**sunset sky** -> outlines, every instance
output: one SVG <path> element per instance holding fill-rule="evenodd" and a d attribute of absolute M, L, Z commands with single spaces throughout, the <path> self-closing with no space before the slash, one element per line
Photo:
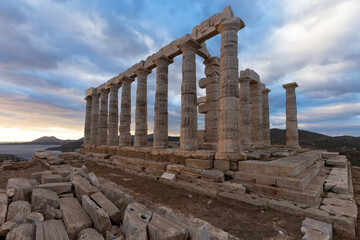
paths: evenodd
<path fill-rule="evenodd" d="M 331 135 L 347 135 L 360 136 L 360 32 L 358 28 L 360 21 L 360 0 L 305 0 L 299 1 L 277 0 L 262 0 L 204 1 L 188 0 L 181 1 L 159 0 L 89 0 L 0 0 L 0 141 L 28 141 L 43 136 L 55 136 L 62 139 L 77 139 L 83 136 L 85 103 L 84 98 L 86 89 L 100 85 L 158 50 L 172 41 L 191 31 L 193 27 L 230 4 L 233 12 L 245 22 L 246 27 L 238 32 L 239 40 L 239 69 L 251 68 L 258 72 L 262 81 L 273 91 L 269 94 L 270 102 L 270 119 L 272 128 L 285 128 L 285 91 L 281 84 L 297 81 L 297 96 L 299 128 Z M 177 56 L 169 69 L 169 134 L 179 135 L 180 119 L 181 56 Z M 155 85 L 156 69 L 148 77 L 148 117 L 149 133 L 153 130 Z M 220 56 L 220 35 L 206 42 L 211 56 Z M 134 127 L 136 81 L 132 85 L 132 131 Z M 203 59 L 197 56 L 197 79 L 204 77 Z M 199 129 L 204 128 L 204 116 L 199 114 Z M 198 88 L 198 96 L 203 96 L 205 92 Z"/>

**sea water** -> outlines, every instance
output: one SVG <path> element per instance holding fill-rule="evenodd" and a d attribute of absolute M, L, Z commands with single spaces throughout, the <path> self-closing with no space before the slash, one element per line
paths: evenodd
<path fill-rule="evenodd" d="M 36 151 L 43 150 L 48 149 L 46 148 L 57 147 L 61 145 L 0 145 L 0 153 L 3 154 L 12 154 L 26 159 L 31 162 L 32 156 Z M 60 151 L 45 150 L 48 152 L 59 154 L 62 152 Z"/>

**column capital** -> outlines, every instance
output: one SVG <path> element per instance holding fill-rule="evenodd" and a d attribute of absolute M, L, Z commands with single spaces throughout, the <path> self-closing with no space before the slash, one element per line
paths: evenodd
<path fill-rule="evenodd" d="M 187 49 L 192 49 L 196 50 L 201 48 L 201 44 L 199 43 L 191 37 L 189 35 L 183 42 L 176 46 L 183 52 Z"/>
<path fill-rule="evenodd" d="M 142 75 L 146 76 L 150 74 L 152 71 L 144 67 L 138 67 L 138 68 L 134 70 L 134 72 L 137 76 Z"/>
<path fill-rule="evenodd" d="M 249 78 L 245 78 L 241 77 L 238 79 L 240 83 L 250 83 L 251 79 Z"/>
<path fill-rule="evenodd" d="M 267 94 L 271 92 L 272 91 L 268 88 L 266 88 L 262 90 L 262 92 L 263 94 Z"/>
<path fill-rule="evenodd" d="M 156 64 L 155 65 L 159 66 L 158 65 L 162 63 L 163 63 L 167 65 L 172 64 L 174 61 L 170 58 L 162 54 L 156 59 L 152 61 Z"/>
<path fill-rule="evenodd" d="M 251 69 L 247 68 L 248 69 L 242 70 L 240 72 L 240 78 L 246 78 L 251 80 L 255 82 L 260 82 L 260 77 L 258 73 Z"/>
<path fill-rule="evenodd" d="M 236 17 L 230 17 L 221 22 L 220 24 L 216 26 L 217 31 L 221 34 L 226 31 L 229 30 L 233 30 L 238 31 L 243 28 L 245 27 L 245 25 L 243 21 L 240 18 Z"/>
<path fill-rule="evenodd" d="M 84 98 L 90 97 L 94 94 L 96 93 L 96 89 L 92 87 L 86 90 L 86 96 L 85 94 L 86 97 Z"/>
<path fill-rule="evenodd" d="M 283 87 L 284 88 L 287 90 L 288 89 L 290 89 L 298 87 L 298 84 L 295 82 L 291 82 L 293 83 L 284 84 Z"/>
<path fill-rule="evenodd" d="M 123 85 L 125 83 L 130 83 L 130 84 L 136 79 L 123 75 L 122 75 L 119 80 L 120 80 L 121 84 Z"/>

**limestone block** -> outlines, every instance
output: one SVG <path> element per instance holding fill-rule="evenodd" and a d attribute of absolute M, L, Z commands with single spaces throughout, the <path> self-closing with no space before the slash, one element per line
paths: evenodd
<path fill-rule="evenodd" d="M 149 238 L 150 240 L 163 239 L 171 239 L 186 240 L 188 237 L 189 233 L 187 229 L 183 226 L 181 226 L 178 222 L 166 217 L 165 215 L 160 214 L 156 212 L 154 212 L 152 216 L 151 220 L 148 225 Z"/>
<path fill-rule="evenodd" d="M 339 153 L 337 152 L 323 152 L 322 154 L 322 158 L 329 159 L 333 158 L 337 158 L 339 155 Z"/>
<path fill-rule="evenodd" d="M 39 223 L 36 224 L 36 240 L 69 240 L 69 237 L 64 224 L 62 220 L 50 220 Z"/>
<path fill-rule="evenodd" d="M 302 222 L 302 226 L 305 227 L 315 230 L 327 235 L 332 236 L 332 225 L 328 223 L 320 221 L 311 218 L 307 218 Z"/>
<path fill-rule="evenodd" d="M 41 188 L 38 188 L 33 190 L 31 204 L 32 202 L 32 209 L 33 211 L 43 213 L 47 205 L 48 205 L 56 209 L 60 206 L 60 202 L 59 198 L 56 192 L 49 190 Z"/>
<path fill-rule="evenodd" d="M 196 178 L 200 177 L 201 171 L 202 170 L 188 167 L 183 167 L 182 169 L 181 167 L 180 174 L 182 176 L 192 177 Z"/>
<path fill-rule="evenodd" d="M 3 193 L 0 193 L 0 226 L 5 223 L 7 211 L 8 203 L 8 198 L 6 194 L 6 193 L 1 192 Z"/>
<path fill-rule="evenodd" d="M 330 191 L 341 194 L 347 194 L 349 193 L 348 176 L 348 169 L 346 168 L 333 168 L 330 172 L 328 177 L 325 182 L 324 188 L 326 191 Z"/>
<path fill-rule="evenodd" d="M 228 181 L 225 182 L 219 183 L 218 182 L 217 187 L 218 189 L 227 191 L 239 194 L 244 194 L 246 193 L 246 189 L 242 184 L 236 183 L 232 183 Z"/>
<path fill-rule="evenodd" d="M 78 233 L 84 229 L 88 228 L 92 226 L 92 221 L 85 211 L 81 206 L 76 198 L 64 198 L 60 199 L 60 210 L 62 211 L 63 219 L 65 225 L 70 238 L 72 239 L 76 239 L 78 235 Z"/>
<path fill-rule="evenodd" d="M 104 209 L 111 219 L 111 220 L 117 224 L 119 224 L 122 218 L 121 212 L 120 211 L 118 207 L 114 204 L 100 192 L 98 192 L 91 195 L 91 199 L 97 203 L 102 209 Z"/>
<path fill-rule="evenodd" d="M 6 190 L 10 189 L 14 189 L 14 196 L 12 197 L 12 201 L 30 201 L 30 199 L 33 187 L 32 186 L 27 179 L 23 178 L 10 178 L 7 183 L 7 185 Z"/>
<path fill-rule="evenodd" d="M 64 193 L 71 192 L 72 186 L 73 184 L 69 182 L 63 182 L 61 183 L 51 183 L 43 184 L 39 185 L 39 188 L 47 189 L 56 192 L 58 194 Z"/>
<path fill-rule="evenodd" d="M 203 104 L 206 103 L 206 97 L 198 97 L 197 100 L 197 105 Z"/>
<path fill-rule="evenodd" d="M 250 194 L 241 194 L 226 192 L 219 192 L 217 196 L 217 200 L 231 205 L 243 208 L 250 209 L 257 211 L 266 210 L 268 206 L 268 201 L 270 200 L 266 198 L 262 198 L 256 195 Z"/>
<path fill-rule="evenodd" d="M 47 159 L 51 154 L 47 152 L 36 152 L 35 151 L 34 156 L 41 159 Z"/>
<path fill-rule="evenodd" d="M 172 181 L 174 181 L 176 179 L 176 175 L 172 173 L 166 172 L 161 176 L 162 179 L 166 179 Z"/>
<path fill-rule="evenodd" d="M 30 223 L 31 224 L 35 227 L 37 223 L 43 222 L 44 221 L 44 217 L 41 213 L 35 212 L 31 212 L 29 216 L 26 219 L 26 223 Z"/>
<path fill-rule="evenodd" d="M 180 174 L 181 169 L 185 167 L 183 165 L 175 164 L 169 164 L 168 166 L 167 164 L 167 168 L 166 171 L 170 173 L 176 174 Z"/>
<path fill-rule="evenodd" d="M 62 218 L 62 214 L 61 210 L 57 209 L 54 208 L 48 205 L 47 205 L 44 211 L 43 211 L 45 219 L 46 220 L 56 219 L 60 219 Z"/>
<path fill-rule="evenodd" d="M 3 236 L 4 236 L 18 225 L 14 222 L 5 222 L 4 224 L 0 225 L 0 237 Z"/>
<path fill-rule="evenodd" d="M 186 161 L 185 165 L 188 167 L 203 169 L 209 169 L 213 168 L 213 160 L 206 160 L 202 159 L 188 158 Z"/>
<path fill-rule="evenodd" d="M 56 155 L 54 156 L 49 156 L 48 159 L 48 163 L 51 165 L 58 165 L 63 163 L 64 161 L 63 159 Z"/>
<path fill-rule="evenodd" d="M 213 181 L 217 181 L 221 182 L 224 181 L 224 173 L 220 171 L 214 170 L 202 170 L 201 173 L 201 179 L 209 180 Z"/>
<path fill-rule="evenodd" d="M 39 182 L 41 182 L 42 179 L 42 175 L 45 174 L 52 174 L 52 172 L 50 171 L 39 171 L 41 172 L 36 172 L 31 174 L 30 177 L 30 179 L 35 179 Z"/>
<path fill-rule="evenodd" d="M 301 227 L 301 231 L 304 235 L 302 239 L 303 240 L 332 240 L 332 238 L 328 235 L 322 233 L 313 229 L 306 227 L 302 226 L 304 227 Z"/>
<path fill-rule="evenodd" d="M 31 224 L 27 223 L 23 223 L 18 226 L 10 231 L 7 235 L 6 238 L 6 240 L 33 240 L 35 236 L 35 230 L 33 226 Z"/>
<path fill-rule="evenodd" d="M 148 239 L 148 233 L 147 235 L 148 228 L 148 224 L 152 216 L 152 211 L 148 209 L 143 205 L 138 203 L 132 203 L 130 204 L 129 204 L 125 211 L 123 223 L 121 230 L 127 240 L 138 240 L 142 239 L 144 240 Z"/>
<path fill-rule="evenodd" d="M 331 214 L 339 216 L 345 216 L 350 217 L 354 219 L 357 219 L 357 206 L 353 201 L 330 197 L 331 198 L 324 198 L 321 204 L 320 209 L 330 213 Z"/>
<path fill-rule="evenodd" d="M 341 158 L 337 157 L 339 158 L 331 158 L 327 160 L 326 161 L 326 165 L 329 166 L 333 167 L 346 168 L 347 166 L 348 160 L 345 158 Z"/>
<path fill-rule="evenodd" d="M 214 163 L 214 167 L 215 169 L 224 170 L 230 170 L 230 161 L 224 160 L 226 161 L 220 160 L 215 160 Z"/>
<path fill-rule="evenodd" d="M 64 180 L 62 176 L 57 174 L 43 174 L 41 180 L 41 182 L 42 184 L 49 183 L 63 182 Z"/>
<path fill-rule="evenodd" d="M 198 106 L 198 109 L 199 113 L 205 114 L 210 111 L 218 107 L 218 103 L 216 102 L 212 102 L 208 103 L 205 103 Z"/>
<path fill-rule="evenodd" d="M 96 93 L 96 89 L 92 87 L 86 90 L 86 97 L 92 96 L 92 95 Z"/>
<path fill-rule="evenodd" d="M 96 203 L 91 200 L 89 196 L 83 194 L 82 199 L 82 205 L 84 209 L 93 221 L 95 229 L 101 233 L 103 235 L 107 234 L 105 232 L 110 230 L 112 225 L 111 224 L 109 216 L 103 209 L 96 205 Z"/>
<path fill-rule="evenodd" d="M 247 78 L 253 81 L 260 82 L 260 77 L 254 70 L 250 69 L 247 68 L 247 69 L 240 71 L 240 79 L 243 78 Z"/>
<path fill-rule="evenodd" d="M 112 202 L 118 207 L 120 211 L 120 215 L 123 216 L 126 209 L 128 205 L 134 201 L 132 197 L 116 188 L 115 188 L 106 187 L 102 189 L 102 193 Z"/>
<path fill-rule="evenodd" d="M 98 232 L 94 229 L 92 228 L 88 228 L 83 230 L 79 233 L 79 235 L 78 240 L 105 240 L 103 236 Z"/>
<path fill-rule="evenodd" d="M 89 183 L 89 181 L 82 177 L 78 176 L 77 176 L 72 179 L 73 186 L 74 184 L 76 196 L 79 201 L 81 201 L 83 195 L 87 195 L 89 196 L 92 194 L 97 192 L 98 191 L 97 188 L 96 188 Z"/>
<path fill-rule="evenodd" d="M 191 239 L 201 240 L 205 239 L 218 240 L 233 240 L 237 239 L 237 238 L 224 231 L 220 229 L 215 227 L 208 222 L 205 221 L 201 219 L 190 217 L 189 220 L 189 224 L 192 226 L 191 231 Z"/>
<path fill-rule="evenodd" d="M 29 202 L 23 201 L 15 201 L 17 202 L 13 202 L 9 205 L 6 222 L 13 221 L 14 221 L 18 223 L 23 223 L 25 222 L 27 217 L 30 215 L 31 211 L 31 206 Z"/>
<path fill-rule="evenodd" d="M 215 156 L 215 152 L 214 151 L 198 150 L 197 151 L 191 152 L 191 157 L 194 158 L 202 159 L 207 160 L 214 160 Z"/>

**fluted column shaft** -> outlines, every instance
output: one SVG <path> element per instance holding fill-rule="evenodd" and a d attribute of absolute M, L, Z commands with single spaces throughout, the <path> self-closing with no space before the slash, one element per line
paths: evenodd
<path fill-rule="evenodd" d="M 118 144 L 118 125 L 119 121 L 118 104 L 118 93 L 119 85 L 117 84 L 112 84 L 108 87 L 110 88 L 109 106 L 108 127 L 108 134 L 107 145 L 112 146 L 117 146 Z"/>
<path fill-rule="evenodd" d="M 99 126 L 98 145 L 107 145 L 108 122 L 108 98 L 109 90 L 107 89 L 101 89 L 100 92 L 100 109 Z"/>
<path fill-rule="evenodd" d="M 92 108 L 92 98 L 93 97 L 89 96 L 85 98 L 86 102 L 86 107 L 85 120 L 84 137 L 84 145 L 90 145 L 91 141 L 91 126 Z"/>
<path fill-rule="evenodd" d="M 131 146 L 131 135 L 130 131 L 131 119 L 131 83 L 132 83 L 134 79 L 130 78 L 124 77 L 122 81 L 122 87 L 121 102 L 120 123 L 119 131 L 120 135 L 119 140 L 119 146 Z"/>
<path fill-rule="evenodd" d="M 156 64 L 156 82 L 155 105 L 154 128 L 154 132 L 153 147 L 156 148 L 168 148 L 168 65 L 174 61 L 164 56 L 162 56 L 153 62 Z"/>
<path fill-rule="evenodd" d="M 197 104 L 196 81 L 196 50 L 202 46 L 193 39 L 189 39 L 188 41 L 179 46 L 179 47 L 183 54 L 182 63 L 182 75 L 181 98 L 181 118 L 180 141 L 180 149 L 191 150 L 197 148 Z"/>
<path fill-rule="evenodd" d="M 220 64 L 220 83 L 219 106 L 219 117 L 218 140 L 218 153 L 230 153 L 239 152 L 241 144 L 240 142 L 239 119 L 239 115 L 238 84 L 238 60 L 237 56 L 238 52 L 238 38 L 237 33 L 243 26 L 242 21 L 238 18 L 229 18 L 219 25 L 217 29 L 221 35 Z"/>
<path fill-rule="evenodd" d="M 262 91 L 262 117 L 263 115 L 262 124 L 263 124 L 262 131 L 263 145 L 265 146 L 269 146 L 271 145 L 270 132 L 270 128 L 269 109 L 269 99 L 268 95 L 270 91 L 271 93 L 270 89 L 267 88 Z"/>
<path fill-rule="evenodd" d="M 297 112 L 296 97 L 295 88 L 298 87 L 297 83 L 293 82 L 295 83 L 284 84 L 283 86 L 286 90 L 286 146 L 291 147 L 298 147 L 299 145 L 298 129 Z"/>
<path fill-rule="evenodd" d="M 251 111 L 251 132 L 252 144 L 255 145 L 261 146 L 262 144 L 262 126 L 263 128 L 262 119 L 262 89 L 259 83 L 251 83 L 250 85 Z"/>
<path fill-rule="evenodd" d="M 147 119 L 147 75 L 151 73 L 151 71 L 145 68 L 140 68 L 135 71 L 137 75 L 137 86 L 136 99 L 135 122 L 135 133 L 134 146 L 137 147 L 146 147 L 147 145 L 147 134 L 148 130 Z"/>
<path fill-rule="evenodd" d="M 99 123 L 99 93 L 96 93 L 92 95 L 92 105 L 91 124 L 91 139 L 90 144 L 93 145 L 97 145 L 98 141 Z"/>
<path fill-rule="evenodd" d="M 240 86 L 239 95 L 240 117 L 240 127 L 241 141 L 242 145 L 246 146 L 250 146 L 252 142 L 251 139 L 251 114 L 250 93 L 250 79 L 246 78 L 241 78 L 240 80 L 239 78 Z"/>

